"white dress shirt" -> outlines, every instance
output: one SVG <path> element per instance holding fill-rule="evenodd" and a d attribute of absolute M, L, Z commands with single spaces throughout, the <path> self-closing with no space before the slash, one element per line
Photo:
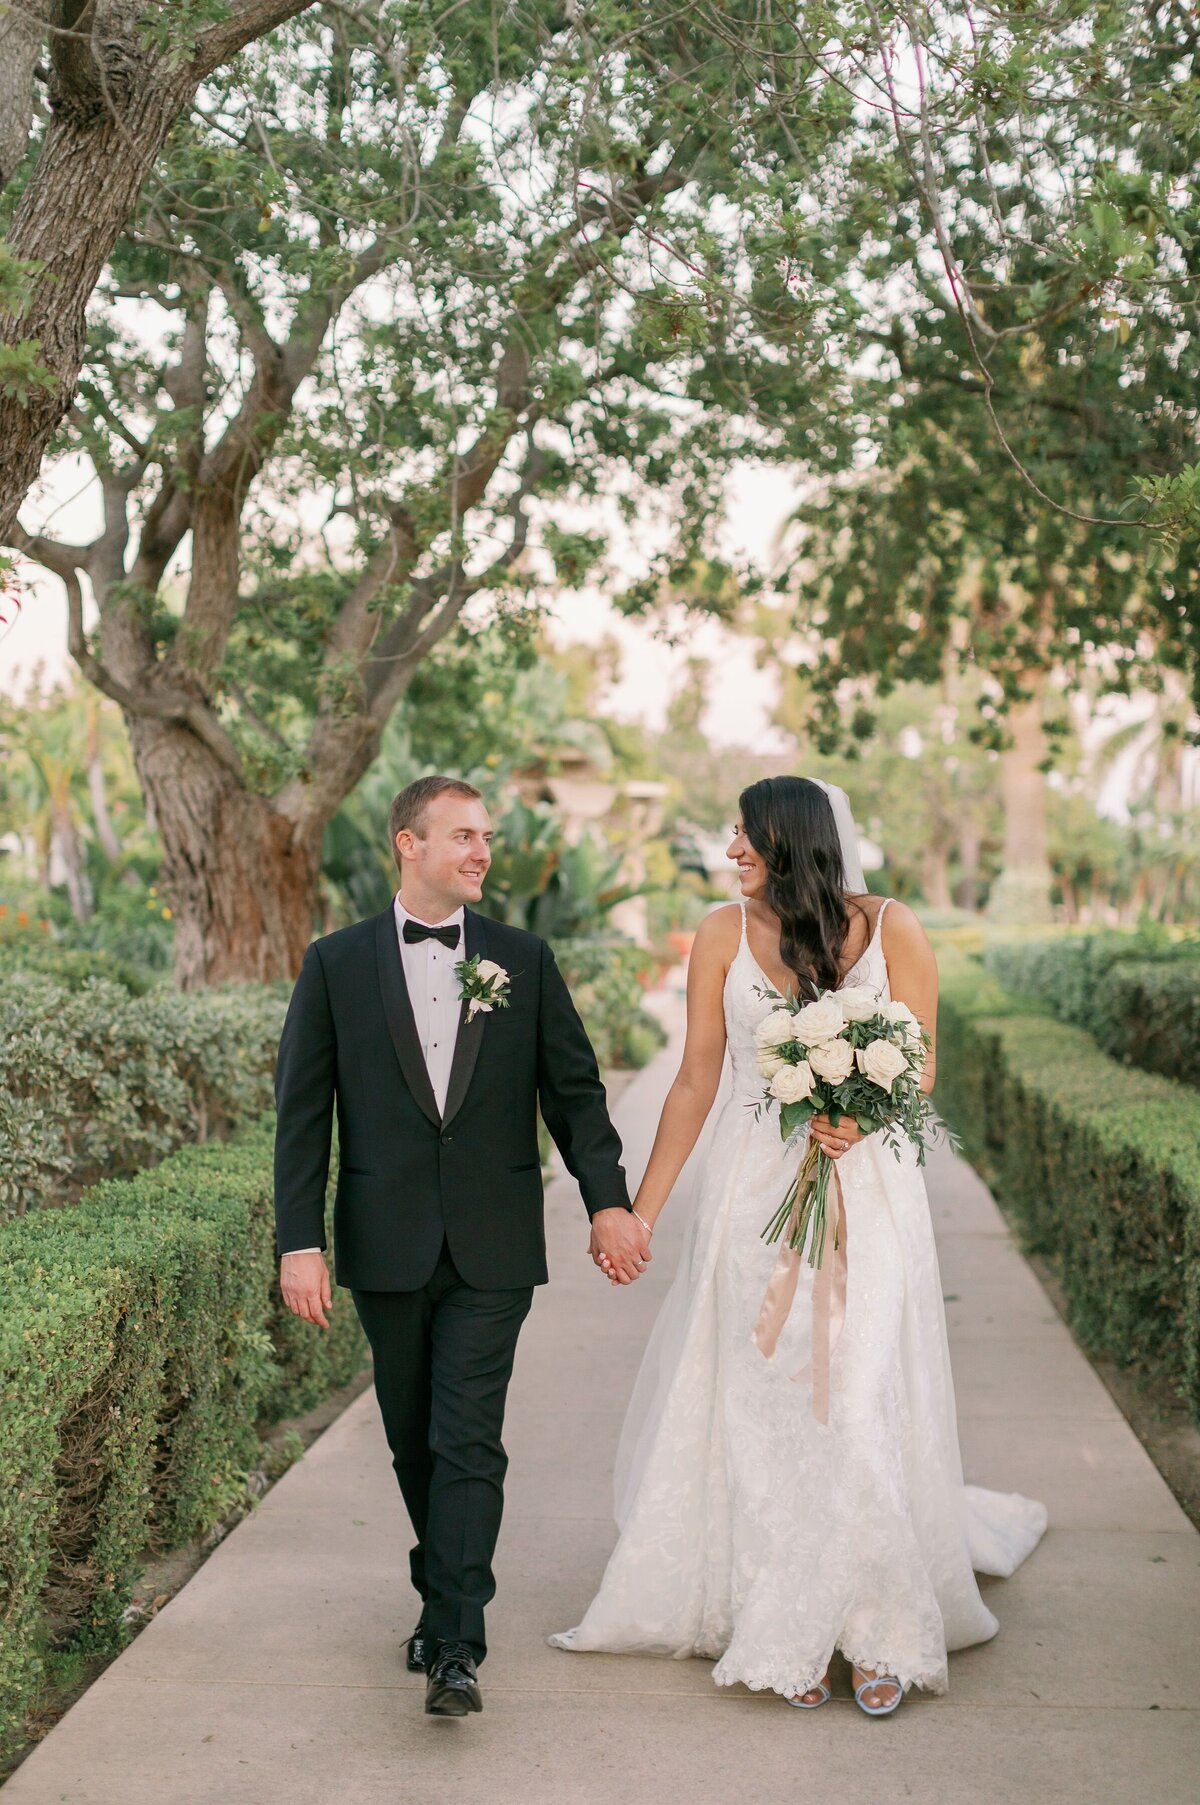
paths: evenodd
<path fill-rule="evenodd" d="M 444 1113 L 461 1011 L 460 987 L 454 973 L 454 966 L 465 958 L 465 914 L 462 906 L 443 922 L 421 925 L 459 926 L 459 944 L 452 950 L 434 938 L 406 944 L 402 934 L 405 920 L 420 920 L 405 909 L 397 892 L 394 904 L 395 921 L 404 974 L 421 1049 L 439 1111 Z M 317 1248 L 293 1250 L 298 1253 L 319 1252 Z"/>
<path fill-rule="evenodd" d="M 402 938 L 405 920 L 420 921 L 405 909 L 397 893 L 394 909 L 404 973 L 421 1049 L 439 1111 L 444 1113 L 461 1009 L 460 988 L 453 967 L 465 958 L 464 933 L 465 914 L 462 906 L 442 922 L 419 925 L 458 926 L 459 942 L 452 950 L 433 938 L 409 944 Z"/>

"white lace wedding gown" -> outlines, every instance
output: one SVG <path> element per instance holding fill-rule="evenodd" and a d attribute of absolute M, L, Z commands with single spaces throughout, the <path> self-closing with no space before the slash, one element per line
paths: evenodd
<path fill-rule="evenodd" d="M 715 1660 L 714 1681 L 798 1696 L 820 1681 L 836 1647 L 852 1662 L 937 1693 L 947 1690 L 947 1651 L 989 1639 L 999 1626 L 978 1592 L 973 1571 L 1009 1575 L 1034 1547 L 1047 1524 L 1043 1506 L 1019 1495 L 964 1486 L 938 1264 L 923 1176 L 907 1143 L 898 1162 L 878 1136 L 859 1144 L 840 1159 L 847 1221 L 848 1288 L 844 1325 L 831 1362 L 829 1425 L 813 1418 L 811 1386 L 791 1378 L 809 1359 L 812 1272 L 804 1262 L 795 1301 L 773 1362 L 767 1363 L 750 1338 L 777 1251 L 759 1237 L 801 1156 L 783 1147 L 776 1112 L 753 1117 L 763 1087 L 756 1063 L 755 1026 L 772 1006 L 755 992 L 770 983 L 749 952 L 743 902 L 740 947 L 725 979 L 724 1007 L 733 1082 L 708 1144 L 688 1246 L 648 1345 L 625 1424 L 617 1471 L 618 1541 L 598 1592 L 579 1626 L 549 1639 L 568 1651 L 631 1651 Z M 869 946 L 845 980 L 891 995 L 880 937 L 882 907 Z"/>

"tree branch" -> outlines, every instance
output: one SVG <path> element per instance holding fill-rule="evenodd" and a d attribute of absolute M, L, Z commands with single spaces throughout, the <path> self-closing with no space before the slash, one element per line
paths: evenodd
<path fill-rule="evenodd" d="M 120 418 L 101 391 L 94 384 L 80 382 L 79 390 L 111 428 L 114 434 L 133 450 L 144 467 L 148 454 L 148 448 Z M 71 417 L 81 424 L 89 424 L 76 404 L 71 411 Z"/>
<path fill-rule="evenodd" d="M 54 541 L 42 535 L 31 533 L 18 522 L 8 542 L 65 582 L 69 577 L 87 568 L 93 547 Z"/>
<path fill-rule="evenodd" d="M 309 8 L 313 0 L 235 0 L 230 9 L 229 17 L 201 32 L 198 37 L 192 67 L 197 80 L 202 80 L 246 46 Z"/>
<path fill-rule="evenodd" d="M 13 540 L 17 547 L 63 580 L 68 608 L 68 650 L 83 675 L 95 688 L 115 701 L 128 714 L 178 723 L 189 728 L 240 781 L 244 781 L 242 762 L 233 742 L 204 701 L 175 691 L 146 688 L 135 690 L 120 681 L 91 650 L 83 623 L 83 595 L 79 572 L 89 564 L 96 548 L 60 544 L 18 528 Z"/>
<path fill-rule="evenodd" d="M 392 624 L 372 654 L 364 677 L 369 711 L 381 731 L 419 663 L 445 635 L 470 597 L 493 586 L 515 563 L 527 546 L 529 522 L 524 504 L 544 473 L 546 460 L 535 445 L 531 428 L 527 433 L 527 453 L 520 479 L 505 510 L 513 523 L 512 538 L 499 555 L 478 576 L 467 579 L 462 559 L 447 560 L 440 568 L 414 584 L 410 604 L 402 617 Z M 425 618 L 440 600 L 432 619 Z"/>

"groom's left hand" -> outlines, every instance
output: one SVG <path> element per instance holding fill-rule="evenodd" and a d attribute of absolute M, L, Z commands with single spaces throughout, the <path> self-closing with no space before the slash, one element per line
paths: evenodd
<path fill-rule="evenodd" d="M 599 1211 L 593 1216 L 589 1253 L 595 1263 L 613 1283 L 628 1284 L 637 1279 L 651 1259 L 648 1233 L 630 1211 L 618 1207 Z"/>

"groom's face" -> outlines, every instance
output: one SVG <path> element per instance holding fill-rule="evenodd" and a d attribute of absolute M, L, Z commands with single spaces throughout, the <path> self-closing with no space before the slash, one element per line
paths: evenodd
<path fill-rule="evenodd" d="M 427 897 L 445 902 L 448 912 L 463 903 L 476 903 L 481 899 L 484 879 L 491 862 L 492 823 L 483 802 L 449 793 L 438 796 L 427 806 L 421 835 L 401 834 L 405 884 L 413 878 Z"/>

